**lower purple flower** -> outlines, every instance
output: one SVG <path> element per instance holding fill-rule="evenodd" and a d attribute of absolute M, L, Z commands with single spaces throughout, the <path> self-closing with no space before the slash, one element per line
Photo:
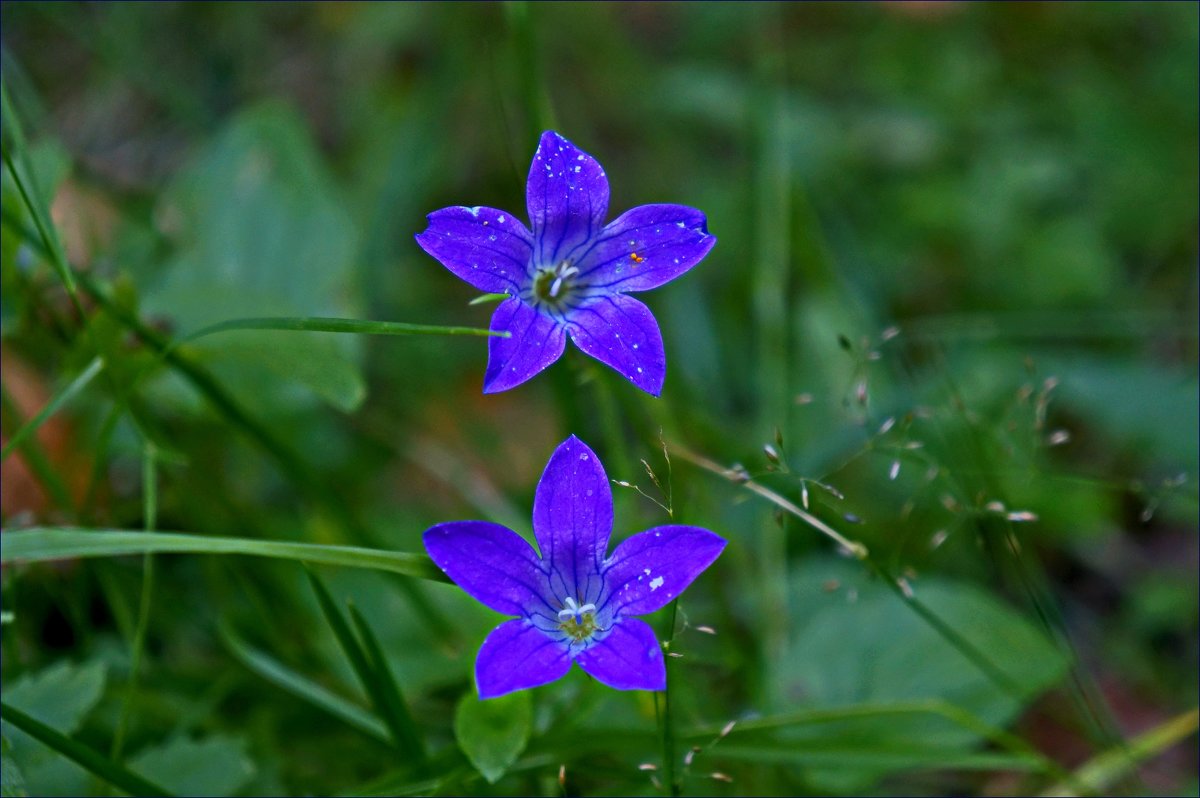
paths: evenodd
<path fill-rule="evenodd" d="M 601 682 L 616 689 L 663 690 L 667 684 L 662 650 L 650 626 L 636 617 L 659 609 L 675 598 L 718 557 L 727 542 L 708 529 L 679 525 L 657 527 L 628 538 L 605 559 L 613 521 L 612 493 L 603 466 L 588 446 L 572 435 L 555 450 L 538 485 L 534 503 L 533 526 L 541 556 L 523 538 L 500 524 L 478 521 L 447 522 L 430 528 L 424 535 L 425 548 L 438 566 L 471 596 L 493 610 L 516 617 L 495 628 L 484 641 L 476 660 L 476 681 L 480 697 L 485 699 L 551 682 L 565 675 L 573 662 Z"/>

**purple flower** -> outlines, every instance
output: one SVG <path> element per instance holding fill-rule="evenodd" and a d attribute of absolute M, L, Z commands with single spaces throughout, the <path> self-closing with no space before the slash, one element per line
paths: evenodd
<path fill-rule="evenodd" d="M 422 248 L 456 275 L 481 291 L 508 294 L 491 318 L 492 331 L 509 331 L 511 337 L 489 337 L 489 360 L 484 383 L 484 393 L 500 392 L 521 384 L 556 361 L 563 353 L 568 335 L 581 350 L 613 368 L 643 390 L 659 396 L 665 376 L 665 355 L 660 329 L 648 307 L 625 294 L 656 288 L 689 270 L 704 257 L 717 241 L 707 230 L 705 214 L 687 206 L 660 204 L 636 207 L 605 226 L 609 197 L 608 181 L 600 164 L 554 131 L 543 133 L 527 180 L 527 206 L 532 232 L 510 213 L 486 207 L 448 207 L 428 215 L 429 227 L 415 238 Z"/>
<path fill-rule="evenodd" d="M 534 501 L 533 526 L 541 556 L 524 539 L 502 525 L 479 521 L 448 522 L 432 527 L 424 533 L 424 544 L 433 561 L 470 595 L 496 612 L 519 617 L 500 624 L 485 640 L 476 659 L 476 681 L 480 697 L 485 699 L 551 682 L 566 674 L 573 661 L 599 681 L 616 689 L 663 690 L 667 684 L 662 652 L 651 626 L 633 616 L 654 612 L 676 597 L 719 556 L 727 541 L 705 529 L 679 525 L 661 526 L 630 537 L 605 560 L 613 519 L 612 495 L 604 469 L 592 449 L 572 435 L 555 450 L 538 485 Z"/>

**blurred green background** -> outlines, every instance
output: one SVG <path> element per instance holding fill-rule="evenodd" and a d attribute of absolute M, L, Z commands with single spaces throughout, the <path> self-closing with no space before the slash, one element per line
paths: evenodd
<path fill-rule="evenodd" d="M 732 544 L 680 602 L 671 675 L 674 777 L 684 794 L 998 794 L 1061 787 L 1067 770 L 1076 791 L 1197 794 L 1194 708 L 1198 699 L 1198 12 L 1195 3 L 108 4 L 4 3 L 1 12 L 5 93 L 2 255 L 3 426 L 6 440 L 100 355 L 104 370 L 3 464 L 3 525 L 134 529 L 158 529 L 421 552 L 420 533 L 439 520 L 486 517 L 527 535 L 534 485 L 554 445 L 573 432 L 597 449 L 609 473 L 670 506 L 676 521 L 711 527 Z M 417 743 L 393 740 L 372 709 L 299 564 L 237 557 L 157 556 L 148 592 L 140 557 L 4 566 L 3 700 L 171 790 L 186 794 L 366 793 L 653 794 L 670 791 L 654 697 L 606 691 L 577 673 L 496 707 L 473 700 L 473 654 L 497 618 L 452 587 L 362 570 L 314 568 L 340 608 L 351 599 L 378 640 L 412 715 Z M 662 324 L 669 369 L 662 399 L 649 398 L 575 350 L 527 386 L 484 398 L 485 340 L 472 337 L 365 337 L 297 331 L 218 334 L 159 355 L 168 342 L 226 318 L 315 315 L 486 328 L 492 309 L 413 243 L 431 210 L 461 203 L 524 211 L 524 177 L 540 131 L 551 126 L 596 157 L 612 181 L 612 211 L 667 201 L 704 209 L 719 244 L 689 275 L 643 297 Z M 5 722 L 5 794 L 112 793 L 99 780 Z M 811 526 L 746 489 L 744 475 L 870 548 L 867 562 L 845 557 Z M 72 301 L 13 171 L 44 201 L 81 289 Z M 617 485 L 617 539 L 670 519 L 657 503 Z"/>

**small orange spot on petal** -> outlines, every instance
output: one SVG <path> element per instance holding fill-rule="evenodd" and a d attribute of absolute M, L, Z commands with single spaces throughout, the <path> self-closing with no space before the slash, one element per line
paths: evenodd
<path fill-rule="evenodd" d="M 630 259 L 635 263 L 641 263 L 646 259 L 640 256 L 636 253 L 630 253 Z"/>

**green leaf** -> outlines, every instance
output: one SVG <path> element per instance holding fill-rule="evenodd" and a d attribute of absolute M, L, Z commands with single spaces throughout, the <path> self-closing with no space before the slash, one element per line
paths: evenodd
<path fill-rule="evenodd" d="M 182 737 L 143 750 L 130 761 L 130 766 L 179 795 L 230 795 L 237 792 L 248 783 L 255 773 L 255 768 L 246 751 L 246 742 L 241 737 L 217 734 L 197 741 Z"/>
<path fill-rule="evenodd" d="M 23 798 L 28 795 L 24 777 L 16 762 L 10 755 L 11 746 L 7 738 L 0 734 L 0 798 Z"/>
<path fill-rule="evenodd" d="M 102 662 L 94 661 L 82 666 L 65 660 L 36 672 L 28 673 L 4 684 L 4 700 L 15 709 L 65 735 L 74 734 L 80 727 L 85 717 L 101 700 L 106 680 L 106 667 Z M 87 774 L 23 731 L 5 724 L 3 729 L 11 744 L 12 756 L 21 766 L 28 786 L 36 794 L 79 792 L 86 787 Z"/>
<path fill-rule="evenodd" d="M 5 702 L 0 701 L 0 717 L 34 739 L 114 785 L 134 795 L 172 795 L 167 790 L 141 777 L 86 746 L 76 741 Z M 39 794 L 82 794 L 82 787 L 64 790 L 57 785 L 43 789 L 35 785 L 35 792 Z"/>
<path fill-rule="evenodd" d="M 190 534 L 117 530 L 60 528 L 32 528 L 4 532 L 4 545 L 0 552 L 0 562 L 27 562 L 151 553 L 234 554 L 277 558 L 305 562 L 389 571 L 407 576 L 445 582 L 449 581 L 426 555 L 344 546 L 203 536 Z"/>
<path fill-rule="evenodd" d="M 472 693 L 465 694 L 457 706 L 454 723 L 455 735 L 460 747 L 477 770 L 491 783 L 497 782 L 513 764 L 528 743 L 532 726 L 532 702 L 527 692 L 521 691 L 482 701 Z"/>
<path fill-rule="evenodd" d="M 800 699 L 807 709 L 836 708 L 865 703 L 882 704 L 937 699 L 995 728 L 1009 724 L 1032 698 L 1055 684 L 1066 672 L 1067 660 L 1031 623 L 975 586 L 930 577 L 913 583 L 916 597 L 970 645 L 987 654 L 991 665 L 1019 690 L 1017 695 L 999 686 L 885 586 L 851 564 L 822 558 L 810 560 L 794 574 L 792 585 L 793 619 L 790 647 L 775 669 L 775 691 L 782 705 Z M 903 746 L 914 739 L 950 752 L 972 748 L 983 741 L 980 732 L 948 718 L 929 713 L 923 715 L 849 718 L 817 728 L 792 728 L 785 736 L 799 746 L 842 743 L 867 751 L 892 751 L 875 770 L 865 766 L 853 772 L 816 774 L 819 779 L 836 778 L 837 791 L 867 789 L 876 777 L 902 766 Z M 909 766 L 926 766 L 928 759 L 914 750 Z M 835 782 L 819 781 L 831 790 Z"/>
<path fill-rule="evenodd" d="M 287 106 L 269 102 L 238 114 L 171 187 L 161 208 L 178 246 L 176 258 L 167 265 L 163 282 L 144 297 L 145 310 L 170 316 L 184 336 L 232 317 L 293 316 L 354 316 L 360 307 L 353 279 L 357 245 L 355 227 L 301 117 Z M 196 344 L 221 379 L 247 406 L 272 415 L 311 403 L 292 389 L 302 384 L 323 400 L 345 412 L 357 408 L 366 393 L 360 366 L 362 346 L 356 339 L 309 336 L 269 337 L 243 330 Z"/>

